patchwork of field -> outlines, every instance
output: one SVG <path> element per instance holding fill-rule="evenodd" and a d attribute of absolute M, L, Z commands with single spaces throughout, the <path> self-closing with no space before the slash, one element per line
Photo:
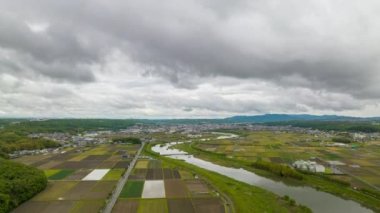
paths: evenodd
<path fill-rule="evenodd" d="M 46 189 L 28 201 L 17 208 L 14 212 L 79 212 L 98 212 L 104 207 L 105 201 L 110 195 L 114 189 L 118 181 L 128 167 L 131 159 L 122 157 L 122 153 L 128 152 L 134 155 L 140 146 L 132 145 L 112 145 L 100 145 L 95 147 L 77 148 L 71 150 L 60 154 L 45 156 L 27 156 L 16 159 L 20 162 L 26 162 L 32 158 L 33 162 L 29 164 L 44 170 L 45 174 L 49 181 Z"/>
<path fill-rule="evenodd" d="M 216 194 L 212 188 L 204 180 L 193 177 L 194 175 L 186 171 L 168 167 L 157 160 L 139 160 L 136 165 L 132 174 L 125 185 L 113 210 L 114 213 L 124 212 L 139 213 L 143 212 L 182 213 L 203 213 L 209 212 L 214 213 L 224 213 L 225 209 L 222 200 Z"/>
<path fill-rule="evenodd" d="M 344 178 L 349 181 L 355 186 L 360 187 L 369 186 L 363 182 L 366 182 L 380 188 L 380 179 L 378 178 L 380 174 L 380 141 L 374 141 L 367 143 L 355 143 L 345 147 L 326 146 L 325 142 L 331 142 L 331 138 L 309 134 L 300 133 L 282 132 L 258 131 L 253 131 L 249 132 L 245 132 L 247 136 L 236 139 L 214 140 L 206 141 L 198 141 L 196 147 L 206 151 L 224 154 L 228 157 L 245 161 L 253 162 L 259 159 L 276 163 L 281 163 L 290 164 L 299 159 L 307 160 L 311 158 L 318 158 L 324 161 L 337 161 L 342 162 L 345 166 L 337 166 L 343 171 L 350 174 L 352 176 L 340 177 L 336 178 Z"/>

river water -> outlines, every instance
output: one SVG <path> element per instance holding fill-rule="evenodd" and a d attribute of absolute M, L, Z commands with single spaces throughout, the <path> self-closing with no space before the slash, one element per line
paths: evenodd
<path fill-rule="evenodd" d="M 186 152 L 176 149 L 170 147 L 178 142 L 174 142 L 163 145 L 156 145 L 152 147 L 153 151 L 174 159 L 179 159 L 191 164 L 229 177 L 239 181 L 263 188 L 276 194 L 282 196 L 287 195 L 296 200 L 296 202 L 306 206 L 312 209 L 316 213 L 369 213 L 373 211 L 371 210 L 360 205 L 360 204 L 350 200 L 346 200 L 328 193 L 322 192 L 310 187 L 300 186 L 290 186 L 281 182 L 277 182 L 267 178 L 259 176 L 252 172 L 241 168 L 232 168 L 218 165 L 195 157 L 186 153 Z"/>

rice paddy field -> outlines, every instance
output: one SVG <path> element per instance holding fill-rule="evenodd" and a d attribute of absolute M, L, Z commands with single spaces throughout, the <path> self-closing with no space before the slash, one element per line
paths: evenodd
<path fill-rule="evenodd" d="M 380 187 L 380 153 L 380 141 L 373 141 L 362 143 L 354 143 L 344 147 L 330 146 L 326 145 L 332 143 L 331 136 L 291 132 L 250 131 L 244 131 L 244 136 L 234 139 L 213 139 L 205 141 L 199 140 L 193 146 L 202 150 L 217 153 L 224 154 L 229 158 L 241 160 L 248 162 L 253 162 L 260 159 L 266 161 L 289 164 L 297 160 L 307 160 L 311 158 L 318 158 L 325 162 L 330 161 L 338 161 L 344 165 L 337 166 L 340 170 L 350 175 L 338 176 L 333 178 L 344 179 L 351 182 L 353 186 L 362 187 L 368 187 L 368 183 L 376 187 Z"/>
<path fill-rule="evenodd" d="M 135 213 L 155 212 L 162 213 L 204 213 L 208 212 L 215 213 L 224 213 L 225 209 L 222 200 L 217 196 L 212 187 L 207 184 L 204 180 L 196 178 L 194 175 L 187 171 L 171 168 L 158 160 L 144 160 L 138 161 L 132 173 L 124 187 L 116 204 L 112 211 L 116 213 L 126 212 Z"/>
<path fill-rule="evenodd" d="M 98 212 L 104 207 L 106 199 L 110 196 L 120 178 L 124 173 L 129 164 L 132 159 L 122 157 L 120 153 L 125 152 L 133 154 L 137 152 L 140 146 L 132 145 L 110 144 L 81 148 L 73 148 L 64 153 L 58 154 L 27 156 L 15 159 L 16 161 L 35 166 L 43 170 L 49 181 L 46 189 L 34 197 L 17 208 L 14 212 L 75 212 Z"/>

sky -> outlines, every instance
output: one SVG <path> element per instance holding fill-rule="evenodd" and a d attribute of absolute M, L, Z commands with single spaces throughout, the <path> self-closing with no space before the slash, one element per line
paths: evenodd
<path fill-rule="evenodd" d="M 380 116 L 380 0 L 233 0 L 164 0 L 158 2 L 154 0 L 90 0 L 68 0 L 62 1 L 40 0 L 0 0 L 0 117 L 70 117 L 93 118 L 210 118 L 271 113 L 306 114 L 332 114 L 358 116 Z"/>

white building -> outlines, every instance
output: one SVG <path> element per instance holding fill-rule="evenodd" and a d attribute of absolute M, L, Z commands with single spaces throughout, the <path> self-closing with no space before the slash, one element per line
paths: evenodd
<path fill-rule="evenodd" d="M 292 165 L 293 167 L 298 169 L 307 171 L 320 173 L 321 172 L 325 172 L 325 167 L 322 165 L 315 163 L 317 162 L 311 161 L 297 160 L 299 161 L 295 161 Z"/>

